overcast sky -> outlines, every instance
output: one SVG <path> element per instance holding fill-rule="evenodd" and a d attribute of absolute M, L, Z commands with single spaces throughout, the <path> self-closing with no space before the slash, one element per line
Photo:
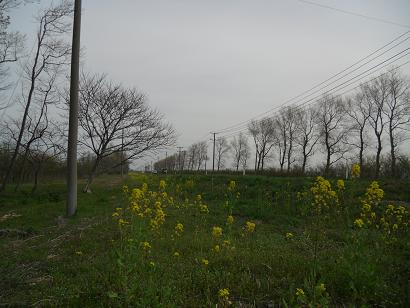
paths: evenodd
<path fill-rule="evenodd" d="M 81 43 L 85 51 L 84 64 L 87 71 L 109 74 L 110 78 L 129 86 L 135 86 L 148 96 L 149 104 L 159 109 L 174 126 L 180 135 L 178 145 L 187 146 L 212 131 L 226 127 L 248 119 L 280 104 L 341 70 L 405 32 L 407 28 L 350 15 L 293 0 L 165 0 L 161 1 L 113 0 L 83 0 L 83 7 Z M 410 24 L 410 0 L 352 0 L 346 1 L 314 0 L 318 3 L 403 24 Z M 34 33 L 33 13 L 38 10 L 39 4 L 25 6 L 12 14 L 13 26 L 30 35 Z M 392 51 L 391 55 L 410 46 L 408 41 Z M 410 65 L 403 67 L 402 71 L 410 75 Z M 396 64 L 410 60 L 408 55 Z M 43 5 L 50 1 L 41 1 Z"/>

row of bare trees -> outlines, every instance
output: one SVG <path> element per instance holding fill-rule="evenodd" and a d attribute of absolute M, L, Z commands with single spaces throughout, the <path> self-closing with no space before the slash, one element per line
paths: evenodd
<path fill-rule="evenodd" d="M 202 141 L 190 145 L 187 150 L 182 151 L 158 160 L 154 164 L 154 169 L 157 170 L 167 169 L 169 171 L 196 171 L 208 169 L 212 169 L 212 157 L 209 156 L 208 151 L 208 145 L 206 141 Z M 215 140 L 215 170 L 219 171 L 230 166 L 236 171 L 243 170 L 247 168 L 250 156 L 250 147 L 247 138 L 245 134 L 240 134 L 236 136 L 229 142 L 227 138 L 222 137 Z M 206 162 L 211 160 L 211 164 L 206 167 Z M 230 160 L 232 164 L 228 164 Z"/>
<path fill-rule="evenodd" d="M 324 95 L 317 102 L 305 108 L 297 106 L 289 106 L 282 108 L 276 115 L 257 120 L 251 121 L 247 128 L 247 133 L 241 132 L 230 140 L 224 137 L 217 138 L 215 145 L 215 169 L 232 168 L 237 171 L 248 168 L 251 151 L 254 155 L 254 170 L 258 172 L 273 167 L 281 173 L 296 172 L 304 175 L 308 168 L 319 167 L 323 173 L 329 175 L 331 171 L 348 161 L 358 163 L 363 170 L 366 162 L 372 162 L 371 176 L 380 177 L 382 155 L 388 158 L 389 172 L 383 172 L 393 177 L 397 175 L 397 157 L 401 155 L 399 149 L 409 137 L 410 121 L 410 89 L 409 78 L 396 69 L 392 69 L 361 85 L 352 95 L 344 97 L 340 96 Z M 158 162 L 158 166 L 172 166 L 177 170 L 199 170 L 204 167 L 208 154 L 206 142 L 199 142 L 192 145 L 176 157 L 170 156 L 167 163 L 163 160 Z M 251 137 L 253 149 L 249 147 L 247 135 Z M 173 158 L 176 164 L 170 163 Z"/>
<path fill-rule="evenodd" d="M 25 60 L 21 95 L 16 98 L 12 105 L 2 104 L 8 113 L 1 119 L 0 144 L 0 151 L 2 158 L 0 165 L 1 191 L 5 190 L 7 184 L 14 182 L 16 191 L 27 176 L 27 166 L 31 172 L 34 182 L 34 191 L 37 186 L 38 178 L 44 165 L 58 162 L 59 168 L 66 162 L 68 95 L 68 66 L 70 58 L 70 36 L 73 8 L 72 2 L 64 0 L 41 11 L 36 19 L 37 25 L 34 47 Z M 129 163 L 149 153 L 153 153 L 173 144 L 175 140 L 175 131 L 164 119 L 161 113 L 149 107 L 145 96 L 134 88 L 126 88 L 119 83 L 110 81 L 105 75 L 83 73 L 80 81 L 79 110 L 79 147 L 82 158 L 89 157 L 84 162 L 88 169 L 87 184 L 83 191 L 90 191 L 90 186 L 100 167 L 109 168 L 113 170 L 128 168 Z M 9 45 L 10 37 L 20 38 L 20 43 L 24 40 L 20 34 L 6 32 L 9 19 L 5 15 L 8 10 L 18 7 L 20 1 L 0 0 L 0 73 L 8 78 L 7 71 L 3 64 L 18 60 L 20 44 Z M 7 84 L 13 82 L 7 79 Z"/>
<path fill-rule="evenodd" d="M 310 157 L 317 153 L 324 155 L 324 173 L 328 174 L 332 166 L 344 159 L 353 159 L 363 168 L 365 153 L 375 156 L 375 165 L 374 176 L 378 177 L 380 173 L 380 161 L 383 148 L 388 146 L 391 159 L 390 173 L 392 177 L 396 175 L 396 160 L 399 146 L 408 138 L 406 134 L 410 126 L 410 90 L 408 77 L 401 74 L 398 70 L 392 69 L 367 83 L 363 84 L 355 94 L 349 97 L 325 95 L 314 105 L 309 108 L 290 106 L 281 109 L 277 115 L 257 121 L 253 121 L 248 125 L 248 130 L 254 141 L 255 147 L 255 171 L 263 170 L 266 158 L 277 157 L 280 170 L 289 172 L 296 161 L 304 174 Z M 271 152 L 276 151 L 276 156 Z"/>

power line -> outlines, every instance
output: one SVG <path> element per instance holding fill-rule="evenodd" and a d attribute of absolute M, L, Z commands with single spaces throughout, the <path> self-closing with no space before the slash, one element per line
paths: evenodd
<path fill-rule="evenodd" d="M 377 17 L 367 15 L 350 11 L 349 11 L 326 5 L 311 1 L 305 0 L 296 0 L 298 1 L 307 4 L 327 9 L 332 10 L 346 14 L 352 15 L 357 17 L 361 17 L 367 19 L 376 21 L 384 23 L 402 27 L 406 28 L 410 28 L 410 26 L 400 23 L 392 21 Z"/>
<path fill-rule="evenodd" d="M 329 95 L 331 90 L 316 96 L 302 103 L 295 108 L 296 111 L 300 109 L 305 108 L 308 106 L 315 104 L 317 99 L 324 95 Z M 222 135 L 221 137 L 230 137 L 247 130 L 247 126 L 243 126 L 245 127 L 241 128 L 234 132 L 231 132 L 226 135 Z M 344 85 L 346 82 L 343 83 L 344 86 L 337 90 L 343 89 L 369 76 L 375 72 L 371 72 L 353 82 Z M 410 53 L 406 53 L 400 57 L 384 65 L 376 70 L 377 71 L 382 69 L 410 54 Z M 347 93 L 361 86 L 359 85 L 335 96 L 338 97 Z M 408 61 L 388 71 L 388 72 L 399 68 L 403 66 L 408 64 L 410 61 Z M 373 78 L 366 82 L 367 83 L 372 81 L 387 73 L 387 72 Z M 373 69 L 383 63 L 387 61 L 387 60 L 368 70 L 368 71 Z M 363 73 L 362 73 L 350 79 L 349 81 L 355 79 Z M 409 49 L 408 47 L 404 52 Z M 334 87 L 337 88 L 341 85 Z M 264 117 L 267 118 L 269 117 Z"/>
<path fill-rule="evenodd" d="M 281 104 L 270 109 L 269 110 L 255 116 L 249 120 L 246 120 L 219 130 L 217 132 L 226 132 L 248 123 L 275 110 L 300 97 L 301 97 L 331 80 L 339 76 L 353 67 L 369 58 L 380 51 L 384 49 L 398 40 L 409 33 L 410 31 L 406 31 L 406 32 L 402 34 L 386 44 L 364 57 L 354 63 L 341 71 L 333 75 L 325 80 L 305 91 L 298 95 L 287 100 Z M 373 58 L 372 60 L 377 58 L 406 41 L 410 38 L 408 37 L 389 49 L 383 52 L 379 55 Z M 320 89 L 322 89 L 337 81 L 335 80 L 326 85 Z M 345 74 L 344 77 L 350 74 L 359 68 L 353 70 L 349 73 Z M 311 93 L 309 96 L 314 93 Z M 340 80 L 341 78 L 337 79 Z"/>

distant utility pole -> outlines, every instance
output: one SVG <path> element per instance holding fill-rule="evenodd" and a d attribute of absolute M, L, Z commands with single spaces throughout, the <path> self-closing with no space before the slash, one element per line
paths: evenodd
<path fill-rule="evenodd" d="M 215 132 L 210 134 L 213 134 L 213 162 L 212 169 L 212 173 L 214 173 L 215 167 L 215 145 L 216 137 L 216 133 Z"/>
<path fill-rule="evenodd" d="M 166 155 L 165 160 L 165 168 L 166 170 L 168 166 L 167 161 L 167 152 L 164 154 L 166 154 L 165 157 Z"/>
<path fill-rule="evenodd" d="M 178 148 L 178 162 L 179 170 L 182 171 L 181 160 L 181 150 L 184 148 L 180 146 L 176 148 Z"/>
<path fill-rule="evenodd" d="M 77 153 L 78 131 L 78 112 L 79 106 L 78 102 L 79 82 L 79 67 L 80 45 L 81 17 L 81 0 L 75 0 L 74 9 L 73 34 L 72 41 L 71 73 L 70 82 L 70 96 L 69 119 L 68 146 L 67 159 L 67 184 L 68 188 L 66 210 L 66 216 L 72 216 L 76 213 L 77 203 Z"/>

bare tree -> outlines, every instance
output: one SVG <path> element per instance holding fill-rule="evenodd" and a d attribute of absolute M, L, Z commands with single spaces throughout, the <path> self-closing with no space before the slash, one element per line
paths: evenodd
<path fill-rule="evenodd" d="M 287 165 L 287 172 L 289 172 L 292 163 L 295 162 L 295 158 L 292 157 L 295 145 L 296 134 L 297 130 L 297 111 L 296 107 L 288 106 L 289 107 L 282 108 L 279 113 L 275 119 L 275 128 L 276 126 L 275 140 L 279 149 L 280 168 L 282 172 L 286 159 Z"/>
<path fill-rule="evenodd" d="M 231 149 L 233 153 L 234 163 L 233 165 L 237 172 L 238 170 L 241 165 L 246 167 L 248 158 L 250 153 L 249 152 L 249 147 L 248 142 L 246 136 L 242 133 L 238 134 L 240 135 L 234 137 L 231 143 Z"/>
<path fill-rule="evenodd" d="M 304 174 L 306 169 L 308 158 L 314 154 L 314 149 L 318 141 L 320 136 L 317 127 L 316 119 L 317 113 L 315 109 L 311 107 L 312 108 L 306 109 L 301 109 L 296 112 L 295 116 L 297 124 L 297 128 L 296 132 L 297 136 L 294 141 L 300 146 L 302 157 L 302 173 Z"/>
<path fill-rule="evenodd" d="M 383 148 L 382 137 L 386 123 L 384 116 L 384 110 L 389 93 L 389 83 L 388 78 L 384 75 L 380 75 L 377 79 L 373 80 L 370 84 L 366 84 L 364 87 L 365 94 L 368 105 L 369 111 L 369 122 L 372 128 L 376 138 L 377 142 L 376 148 L 375 177 L 378 178 L 380 173 L 380 163 L 382 148 Z"/>
<path fill-rule="evenodd" d="M 345 153 L 348 151 L 347 142 L 347 131 L 345 127 L 345 107 L 342 98 L 335 98 L 331 96 L 325 96 L 318 102 L 317 118 L 317 122 L 320 133 L 323 148 L 326 155 L 325 174 L 328 175 L 331 166 L 343 158 Z"/>
<path fill-rule="evenodd" d="M 221 168 L 223 168 L 225 164 L 225 155 L 229 152 L 230 148 L 228 141 L 223 137 L 221 137 L 216 140 L 216 154 L 217 164 L 217 168 L 218 172 Z"/>
<path fill-rule="evenodd" d="M 124 152 L 123 162 L 142 157 L 145 154 L 155 152 L 175 143 L 175 132 L 169 124 L 164 123 L 163 116 L 157 111 L 152 109 L 146 104 L 145 97 L 135 89 L 126 89 L 120 85 L 109 82 L 104 75 L 87 76 L 83 74 L 80 87 L 80 101 L 79 122 L 83 131 L 79 141 L 83 146 L 92 151 L 95 156 L 95 160 L 89 175 L 84 191 L 90 191 L 90 186 L 100 163 L 103 158 L 118 152 Z"/>
<path fill-rule="evenodd" d="M 370 116 L 369 107 L 366 101 L 366 96 L 364 86 L 362 86 L 360 91 L 355 94 L 352 99 L 348 99 L 346 111 L 348 118 L 351 122 L 349 129 L 350 133 L 350 139 L 353 141 L 348 143 L 352 145 L 352 146 L 358 149 L 359 153 L 359 162 L 360 170 L 363 170 L 364 151 L 367 144 L 366 129 Z"/>
<path fill-rule="evenodd" d="M 31 165 L 34 172 L 34 177 L 32 191 L 30 192 L 34 193 L 37 189 L 39 181 L 39 175 L 44 165 L 49 161 L 54 160 L 60 158 L 62 154 L 66 153 L 66 141 L 62 123 L 55 123 L 51 122 L 47 124 L 49 129 L 45 130 L 41 137 L 34 141 L 29 152 L 28 159 Z"/>
<path fill-rule="evenodd" d="M 4 190 L 12 172 L 21 144 L 34 94 L 35 94 L 36 84 L 43 74 L 54 68 L 67 63 L 71 46 L 65 42 L 65 35 L 69 29 L 69 25 L 71 21 L 68 17 L 72 14 L 72 9 L 71 4 L 67 1 L 64 1 L 55 6 L 53 5 L 41 13 L 37 18 L 38 24 L 34 54 L 30 64 L 25 67 L 25 71 L 28 81 L 27 94 L 24 105 L 24 110 L 22 115 L 21 124 L 15 147 L 7 170 L 0 191 Z"/>
<path fill-rule="evenodd" d="M 10 83 L 6 81 L 8 74 L 8 69 L 7 65 L 18 60 L 23 50 L 24 44 L 24 36 L 17 32 L 9 32 L 8 27 L 10 23 L 10 19 L 9 15 L 7 15 L 10 10 L 17 7 L 21 1 L 11 0 L 0 0 L 0 91 L 6 90 L 10 85 Z M 8 107 L 6 103 L 0 103 L 0 110 Z"/>
<path fill-rule="evenodd" d="M 272 118 L 265 118 L 258 121 L 253 121 L 249 124 L 248 129 L 250 133 L 254 140 L 255 148 L 255 171 L 259 170 L 263 170 L 265 161 L 265 159 L 274 145 L 274 135 L 275 131 L 274 122 Z"/>
<path fill-rule="evenodd" d="M 199 171 L 203 163 L 205 162 L 205 165 L 208 159 L 207 152 L 207 142 L 205 141 L 203 141 L 198 143 L 196 148 L 197 150 L 197 171 Z"/>
<path fill-rule="evenodd" d="M 401 142 L 405 139 L 404 133 L 410 124 L 410 97 L 409 80 L 402 75 L 396 70 L 391 70 L 388 76 L 389 95 L 383 108 L 383 112 L 387 119 L 390 148 L 391 164 L 390 168 L 391 176 L 396 176 L 396 164 L 397 148 Z"/>

